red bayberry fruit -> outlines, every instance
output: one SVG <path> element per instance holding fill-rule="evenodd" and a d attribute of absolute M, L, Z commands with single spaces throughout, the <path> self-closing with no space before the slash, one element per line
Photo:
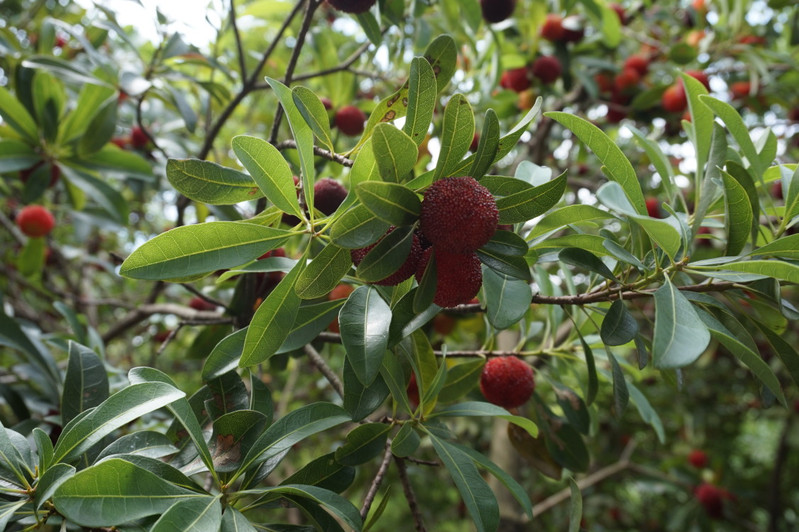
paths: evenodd
<path fill-rule="evenodd" d="M 329 110 L 333 108 L 333 106 L 332 102 L 329 98 L 325 97 L 321 97 L 320 100 L 326 110 Z"/>
<path fill-rule="evenodd" d="M 411 375 L 406 390 L 408 398 L 412 408 L 415 409 L 419 406 L 420 401 L 418 385 L 416 378 L 415 373 L 411 373 Z"/>
<path fill-rule="evenodd" d="M 709 92 L 710 90 L 709 79 L 707 75 L 704 71 L 698 70 L 688 70 L 684 73 L 696 79 L 702 83 Z"/>
<path fill-rule="evenodd" d="M 516 0 L 481 0 L 481 9 L 484 20 L 490 23 L 498 23 L 510 17 L 514 12 L 516 4 Z"/>
<path fill-rule="evenodd" d="M 50 233 L 55 226 L 55 218 L 49 210 L 40 205 L 31 205 L 23 208 L 16 217 L 16 222 L 20 230 L 28 237 L 43 237 Z"/>
<path fill-rule="evenodd" d="M 412 238 L 412 242 L 409 254 L 401 266 L 393 273 L 387 277 L 373 284 L 385 286 L 394 286 L 406 280 L 415 274 L 423 254 L 422 248 L 418 237 L 415 232 Z M 381 241 L 380 240 L 364 248 L 354 249 L 350 252 L 353 263 L 358 266 L 369 251 L 370 251 Z M 386 235 L 392 232 L 396 228 L 392 226 L 387 230 Z"/>
<path fill-rule="evenodd" d="M 45 163 L 42 160 L 31 167 L 20 171 L 19 175 L 22 182 L 27 183 L 33 173 L 42 168 Z M 58 165 L 54 163 L 50 163 L 50 180 L 48 187 L 54 186 L 58 181 L 61 175 L 61 171 Z M 46 171 L 43 168 L 42 171 Z"/>
<path fill-rule="evenodd" d="M 679 80 L 667 88 L 662 95 L 661 104 L 665 111 L 677 113 L 685 110 L 688 104 L 687 97 L 682 80 Z"/>
<path fill-rule="evenodd" d="M 570 42 L 574 43 L 579 42 L 584 38 L 585 32 L 581 19 L 577 16 L 570 16 L 563 19 L 562 25 L 563 27 L 563 35 L 561 39 L 562 42 Z"/>
<path fill-rule="evenodd" d="M 610 74 L 604 73 L 599 73 L 594 76 L 595 81 L 600 94 L 605 93 L 609 93 L 613 90 L 614 84 L 613 78 Z"/>
<path fill-rule="evenodd" d="M 724 490 L 710 483 L 704 483 L 695 488 L 694 493 L 698 501 L 702 505 L 709 517 L 716 519 L 722 517 L 723 507 L 723 498 L 725 494 Z"/>
<path fill-rule="evenodd" d="M 614 89 L 620 93 L 629 92 L 636 89 L 640 80 L 640 75 L 636 69 L 626 68 L 614 77 Z"/>
<path fill-rule="evenodd" d="M 376 0 L 328 0 L 329 4 L 333 6 L 337 10 L 353 14 L 359 14 L 367 11 L 375 4 Z"/>
<path fill-rule="evenodd" d="M 624 9 L 620 4 L 616 3 L 612 3 L 608 6 L 615 11 L 622 26 L 627 24 L 627 18 L 626 13 Z"/>
<path fill-rule="evenodd" d="M 506 70 L 502 75 L 500 79 L 500 86 L 507 89 L 517 92 L 521 92 L 527 89 L 532 85 L 528 75 L 528 71 L 526 67 L 517 68 Z"/>
<path fill-rule="evenodd" d="M 470 151 L 475 152 L 477 149 L 479 144 L 480 136 L 479 134 L 475 132 L 469 149 Z"/>
<path fill-rule="evenodd" d="M 352 285 L 341 283 L 334 288 L 328 295 L 328 300 L 331 301 L 348 298 L 350 294 L 354 291 L 354 287 Z M 331 332 L 340 333 L 339 321 L 337 316 L 330 324 L 328 328 Z"/>
<path fill-rule="evenodd" d="M 149 141 L 148 135 L 141 127 L 137 126 L 133 126 L 131 130 L 131 134 L 130 139 L 133 147 L 139 149 L 146 147 Z"/>
<path fill-rule="evenodd" d="M 200 311 L 212 311 L 216 309 L 216 305 L 198 296 L 194 296 L 189 302 L 188 306 L 195 310 Z"/>
<path fill-rule="evenodd" d="M 564 35 L 563 18 L 557 14 L 548 14 L 540 30 L 541 37 L 552 42 L 556 42 L 562 40 Z"/>
<path fill-rule="evenodd" d="M 342 107 L 337 110 L 334 118 L 334 122 L 341 132 L 349 136 L 356 136 L 361 134 L 364 130 L 364 124 L 367 118 L 364 112 L 354 105 L 348 105 Z"/>
<path fill-rule="evenodd" d="M 461 304 L 469 303 L 478 293 L 482 282 L 482 273 L 480 261 L 476 253 L 449 253 L 434 246 L 426 250 L 417 270 L 416 275 L 417 281 L 421 282 L 424 272 L 431 257 L 435 257 L 436 277 L 436 288 L 433 302 L 437 305 L 445 308 L 454 307 Z"/>
<path fill-rule="evenodd" d="M 639 54 L 635 54 L 628 57 L 625 61 L 624 65 L 624 69 L 630 68 L 636 70 L 640 77 L 644 77 L 648 73 L 649 62 L 648 58 L 644 56 Z"/>
<path fill-rule="evenodd" d="M 345 187 L 339 182 L 331 178 L 323 178 L 316 182 L 314 186 L 314 207 L 326 215 L 332 214 L 339 207 L 346 197 L 348 193 Z"/>
<path fill-rule="evenodd" d="M 701 450 L 695 449 L 690 452 L 688 456 L 688 461 L 692 466 L 696 468 L 701 469 L 707 466 L 709 461 L 707 454 Z"/>
<path fill-rule="evenodd" d="M 645 202 L 648 215 L 653 218 L 661 218 L 660 209 L 660 203 L 658 199 L 653 197 L 648 197 L 650 198 L 646 198 Z"/>
<path fill-rule="evenodd" d="M 560 62 L 556 57 L 550 56 L 541 56 L 535 60 L 532 66 L 532 75 L 546 84 L 552 83 L 559 78 L 562 72 L 562 68 Z"/>
<path fill-rule="evenodd" d="M 749 97 L 751 92 L 751 85 L 749 81 L 739 81 L 731 84 L 730 88 L 732 99 L 737 100 L 745 99 Z"/>
<path fill-rule="evenodd" d="M 514 356 L 491 358 L 483 368 L 480 380 L 480 387 L 483 394 L 489 402 L 507 408 L 514 408 L 520 406 L 529 400 L 535 388 L 534 373 L 531 366 Z"/>
<path fill-rule="evenodd" d="M 420 230 L 427 240 L 442 251 L 453 253 L 464 253 L 476 251 L 490 240 L 497 228 L 499 215 L 495 200 L 488 190 L 471 177 L 452 177 L 438 180 L 427 189 L 422 202 L 420 216 Z"/>

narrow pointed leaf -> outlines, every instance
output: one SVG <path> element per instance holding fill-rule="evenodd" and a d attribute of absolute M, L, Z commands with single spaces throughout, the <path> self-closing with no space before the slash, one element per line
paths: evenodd
<path fill-rule="evenodd" d="M 655 292 L 655 325 L 652 349 L 655 367 L 662 369 L 670 369 L 682 367 L 692 363 L 703 353 L 710 341 L 710 333 L 697 314 L 693 306 L 667 278 L 665 284 Z"/>
<path fill-rule="evenodd" d="M 634 339 L 638 332 L 638 325 L 631 313 L 628 310 L 622 300 L 616 300 L 611 305 L 602 322 L 600 333 L 602 340 L 606 345 L 615 346 L 626 344 Z"/>
<path fill-rule="evenodd" d="M 197 159 L 168 159 L 166 169 L 166 174 L 169 181 L 176 190 L 192 200 L 213 205 L 229 205 L 260 198 L 264 194 L 249 175 L 214 163 Z"/>
<path fill-rule="evenodd" d="M 109 384 L 104 364 L 95 352 L 85 346 L 69 341 L 69 356 L 64 383 L 61 406 L 62 422 L 64 426 L 78 414 L 88 409 L 99 405 L 108 398 L 109 390 Z"/>
<path fill-rule="evenodd" d="M 222 521 L 222 507 L 218 497 L 204 497 L 178 501 L 162 514 L 152 527 L 149 532 L 172 532 L 178 530 L 188 532 L 218 532 Z"/>
<path fill-rule="evenodd" d="M 343 445 L 336 449 L 335 456 L 336 461 L 341 464 L 351 466 L 356 466 L 367 462 L 383 453 L 391 426 L 383 423 L 367 423 L 369 424 L 360 425 L 351 431 L 346 437 L 346 441 Z"/>
<path fill-rule="evenodd" d="M 726 214 L 725 221 L 728 231 L 728 237 L 726 255 L 733 256 L 740 253 L 749 238 L 751 231 L 753 216 L 752 209 L 746 192 L 736 179 L 726 172 L 721 172 L 725 189 L 725 206 Z"/>
<path fill-rule="evenodd" d="M 291 170 L 280 152 L 268 142 L 252 136 L 239 135 L 233 138 L 232 144 L 234 152 L 267 199 L 284 212 L 294 215 L 298 217 L 302 216 L 298 201 Z"/>
<path fill-rule="evenodd" d="M 425 138 L 432 119 L 436 101 L 437 90 L 434 71 L 427 60 L 421 57 L 415 57 L 411 62 L 410 68 L 408 98 L 408 107 L 406 119 L 403 130 L 413 141 L 417 146 L 421 144 Z"/>
<path fill-rule="evenodd" d="M 437 91 L 439 93 L 444 89 L 451 79 L 457 68 L 457 57 L 458 53 L 457 46 L 453 38 L 449 35 L 444 34 L 437 37 L 428 45 L 424 53 L 424 58 L 429 62 L 436 77 Z"/>
<path fill-rule="evenodd" d="M 560 252 L 558 256 L 559 260 L 567 264 L 596 273 L 605 278 L 612 281 L 616 281 L 616 277 L 605 264 L 604 262 L 590 252 L 586 250 L 578 248 L 567 248 Z"/>
<path fill-rule="evenodd" d="M 497 203 L 500 224 L 510 224 L 524 222 L 541 215 L 557 204 L 565 192 L 566 182 L 566 172 L 558 177 L 542 185 L 524 190 L 498 199 Z"/>
<path fill-rule="evenodd" d="M 381 178 L 385 181 L 391 183 L 401 183 L 417 163 L 418 156 L 418 146 L 407 134 L 390 124 L 382 123 L 376 126 L 372 134 L 372 148 Z"/>
<path fill-rule="evenodd" d="M 473 139 L 474 131 L 474 116 L 471 106 L 465 96 L 456 93 L 449 101 L 445 108 L 441 136 L 441 147 L 433 179 L 434 181 L 451 175 L 453 171 L 466 153 Z"/>
<path fill-rule="evenodd" d="M 30 142 L 37 145 L 39 141 L 38 129 L 36 123 L 30 114 L 14 95 L 5 88 L 0 87 L 0 115 L 7 124 Z"/>
<path fill-rule="evenodd" d="M 295 289 L 298 296 L 302 299 L 313 299 L 321 297 L 327 294 L 338 285 L 343 276 L 350 270 L 352 262 L 349 250 L 329 243 L 305 268 L 298 277 Z"/>
<path fill-rule="evenodd" d="M 367 282 L 377 282 L 385 279 L 398 270 L 406 260 L 411 250 L 414 233 L 412 227 L 400 227 L 392 231 L 380 240 L 363 258 L 357 268 L 356 273 L 359 278 Z"/>
<path fill-rule="evenodd" d="M 768 277 L 772 277 L 793 283 L 799 283 L 799 266 L 794 264 L 777 260 L 751 260 L 747 261 L 729 263 L 720 267 L 719 269 L 756 274 Z"/>
<path fill-rule="evenodd" d="M 366 208 L 378 218 L 395 226 L 405 226 L 413 224 L 418 220 L 421 207 L 421 202 L 416 193 L 404 186 L 399 184 L 376 181 L 366 181 L 358 185 L 355 190 L 358 197 Z"/>
<path fill-rule="evenodd" d="M 352 365 L 354 371 L 360 381 L 366 386 L 372 383 L 379 372 L 388 344 L 389 331 L 391 320 L 391 309 L 375 288 L 368 286 L 361 286 L 352 293 L 342 308 L 339 317 L 342 342 L 346 350 L 347 358 Z"/>
<path fill-rule="evenodd" d="M 499 148 L 500 130 L 498 118 L 494 110 L 489 108 L 486 112 L 478 146 L 474 156 L 474 160 L 468 175 L 479 181 L 486 173 L 487 173 L 494 162 Z"/>
<path fill-rule="evenodd" d="M 331 138 L 330 121 L 327 111 L 319 98 L 314 92 L 307 88 L 302 86 L 296 86 L 292 91 L 293 100 L 299 112 L 311 128 L 314 134 L 325 147 L 331 151 L 335 151 Z"/>
<path fill-rule="evenodd" d="M 365 247 L 373 243 L 384 234 L 389 227 L 389 223 L 379 218 L 363 205 L 357 205 L 340 216 L 331 227 L 330 234 L 332 241 L 339 246 L 350 249 L 355 249 Z"/>

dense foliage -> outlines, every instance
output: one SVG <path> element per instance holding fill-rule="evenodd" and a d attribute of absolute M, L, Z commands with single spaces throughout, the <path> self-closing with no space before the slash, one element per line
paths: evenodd
<path fill-rule="evenodd" d="M 210 36 L 199 42 L 161 11 L 151 13 L 157 32 L 146 40 L 125 9 L 87 2 L 15 0 L 0 4 L 0 287 L 0 527 L 9 530 L 486 530 L 794 530 L 798 525 L 799 378 L 797 289 L 799 278 L 799 7 L 788 1 L 707 0 L 652 2 L 469 0 L 415 1 L 219 0 L 207 7 Z"/>

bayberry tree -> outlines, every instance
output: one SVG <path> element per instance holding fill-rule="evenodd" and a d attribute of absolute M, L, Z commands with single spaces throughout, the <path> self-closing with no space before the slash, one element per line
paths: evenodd
<path fill-rule="evenodd" d="M 224 0 L 206 5 L 208 26 L 201 36 L 175 25 L 181 14 L 136 12 L 90 2 L 18 1 L 0 5 L 0 180 L 3 266 L 0 323 L 0 523 L 5 530 L 526 530 L 791 530 L 797 527 L 797 431 L 799 234 L 799 124 L 799 8 L 790 2 L 535 2 L 528 0 L 405 2 L 398 0 Z M 150 15 L 157 31 L 146 37 L 135 26 Z"/>

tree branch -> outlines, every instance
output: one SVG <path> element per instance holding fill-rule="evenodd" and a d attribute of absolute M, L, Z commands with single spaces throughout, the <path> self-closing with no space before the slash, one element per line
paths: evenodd
<path fill-rule="evenodd" d="M 304 347 L 304 352 L 309 358 L 311 362 L 325 377 L 340 397 L 344 398 L 344 391 L 342 383 L 335 373 L 333 371 L 325 362 L 321 356 L 311 344 L 306 344 Z"/>
<path fill-rule="evenodd" d="M 230 8 L 229 13 L 231 25 L 235 40 L 241 77 L 243 79 L 247 79 L 247 73 L 243 47 L 240 33 L 238 28 L 235 7 L 235 0 L 230 0 Z"/>
<path fill-rule="evenodd" d="M 386 443 L 383 458 L 376 474 L 365 497 L 363 504 L 360 510 L 361 519 L 365 520 L 370 510 L 372 504 L 379 488 L 382 483 L 393 455 L 392 456 L 391 446 L 392 440 L 388 439 Z"/>
<path fill-rule="evenodd" d="M 403 490 L 414 520 L 416 532 L 426 532 L 426 530 L 420 510 L 409 480 L 404 459 L 396 456 L 394 456 L 395 462 L 397 466 L 399 478 L 403 487 Z"/>
<path fill-rule="evenodd" d="M 139 306 L 130 312 L 120 320 L 113 325 L 106 333 L 102 335 L 103 342 L 107 343 L 138 323 L 152 315 L 157 314 L 169 314 L 174 315 L 193 325 L 206 324 L 232 323 L 232 319 L 224 316 L 216 312 L 206 311 L 198 311 L 185 306 L 169 303 L 161 303 L 157 304 L 153 303 Z"/>
<path fill-rule="evenodd" d="M 350 167 L 354 164 L 353 160 L 320 147 L 314 145 L 313 150 L 315 155 L 319 156 L 338 163 L 346 167 Z M 278 143 L 275 147 L 281 151 L 288 149 L 297 149 L 297 145 L 295 139 L 290 139 Z"/>

